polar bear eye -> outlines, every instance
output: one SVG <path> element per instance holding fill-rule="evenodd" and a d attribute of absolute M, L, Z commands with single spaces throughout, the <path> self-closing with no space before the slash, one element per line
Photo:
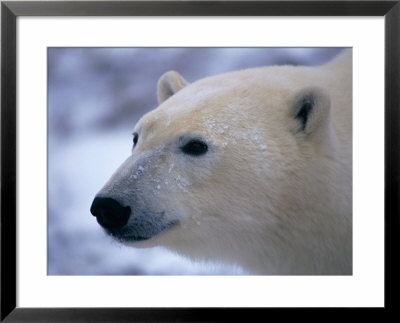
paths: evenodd
<path fill-rule="evenodd" d="M 133 133 L 133 147 L 135 147 L 138 141 L 138 137 L 139 137 L 138 133 L 134 132 L 136 133 Z"/>
<path fill-rule="evenodd" d="M 207 152 L 208 148 L 207 144 L 202 141 L 198 140 L 192 140 L 180 148 L 186 154 L 194 156 L 197 156 L 205 154 Z"/>

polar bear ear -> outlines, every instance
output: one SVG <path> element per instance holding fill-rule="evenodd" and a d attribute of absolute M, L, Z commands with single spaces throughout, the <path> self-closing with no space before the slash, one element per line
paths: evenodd
<path fill-rule="evenodd" d="M 168 72 L 167 72 L 161 76 L 158 82 L 158 99 L 159 105 L 177 92 L 183 88 L 188 84 L 178 72 L 174 71 L 170 71 Z"/>
<path fill-rule="evenodd" d="M 329 122 L 330 110 L 330 97 L 325 89 L 317 87 L 309 87 L 301 90 L 294 95 L 290 105 L 290 129 L 294 134 L 298 134 L 302 133 L 308 135 L 316 132 Z"/>

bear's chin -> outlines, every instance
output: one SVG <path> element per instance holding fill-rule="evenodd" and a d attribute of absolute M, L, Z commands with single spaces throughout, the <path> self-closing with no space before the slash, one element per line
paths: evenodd
<path fill-rule="evenodd" d="M 106 233 L 119 242 L 125 245 L 137 247 L 152 247 L 158 245 L 156 241 L 167 233 L 175 228 L 180 221 L 172 221 L 165 224 L 161 227 L 157 228 L 157 231 L 154 231 L 150 234 L 138 232 L 129 228 L 124 230 L 112 231 L 105 229 Z"/>

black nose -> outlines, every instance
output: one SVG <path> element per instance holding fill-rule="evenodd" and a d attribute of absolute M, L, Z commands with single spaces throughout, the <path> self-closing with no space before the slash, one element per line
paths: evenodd
<path fill-rule="evenodd" d="M 124 207 L 118 202 L 112 198 L 108 198 L 96 197 L 93 202 L 90 211 L 96 217 L 99 224 L 104 227 L 108 229 L 118 229 L 123 227 L 127 222 L 129 218 L 131 210 L 129 206 Z"/>

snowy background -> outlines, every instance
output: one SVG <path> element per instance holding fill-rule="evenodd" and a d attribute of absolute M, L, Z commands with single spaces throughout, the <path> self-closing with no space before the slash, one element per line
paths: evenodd
<path fill-rule="evenodd" d="M 48 55 L 48 275 L 221 275 L 246 274 L 239 268 L 216 264 L 201 264 L 193 263 L 161 248 L 137 249 L 122 246 L 105 235 L 89 211 L 90 206 L 95 195 L 114 171 L 130 153 L 132 142 L 131 131 L 140 117 L 157 106 L 156 85 L 159 77 L 168 70 L 178 70 L 188 82 L 192 82 L 204 77 L 245 68 L 278 64 L 307 65 L 317 65 L 328 61 L 343 49 L 336 48 L 147 48 L 49 48 Z"/>

